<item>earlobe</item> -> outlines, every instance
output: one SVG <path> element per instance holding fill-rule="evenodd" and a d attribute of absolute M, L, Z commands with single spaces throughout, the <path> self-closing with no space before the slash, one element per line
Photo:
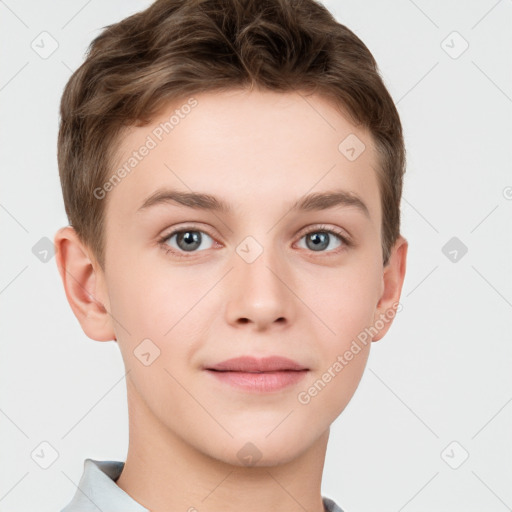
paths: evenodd
<path fill-rule="evenodd" d="M 99 341 L 116 340 L 110 315 L 107 309 L 108 305 L 107 297 L 103 297 L 105 293 L 100 285 L 103 281 L 103 276 L 98 266 L 91 260 L 88 250 L 80 240 L 74 228 L 69 225 L 58 230 L 54 238 L 54 242 L 56 249 L 56 260 L 58 268 L 64 287 L 67 299 L 84 332 L 89 338 Z"/>
<path fill-rule="evenodd" d="M 383 270 L 383 291 L 377 306 L 374 320 L 374 324 L 383 325 L 377 334 L 373 337 L 372 341 L 377 341 L 381 339 L 389 329 L 396 314 L 399 303 L 406 270 L 406 262 L 408 246 L 407 240 L 403 237 L 399 236 L 391 251 L 388 263 Z"/>

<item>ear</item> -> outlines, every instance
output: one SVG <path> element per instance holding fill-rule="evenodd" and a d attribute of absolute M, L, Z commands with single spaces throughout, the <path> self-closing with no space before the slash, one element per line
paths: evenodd
<path fill-rule="evenodd" d="M 378 329 L 378 333 L 372 338 L 372 341 L 378 341 L 386 334 L 390 327 L 397 311 L 401 309 L 399 305 L 399 301 L 406 270 L 406 262 L 408 243 L 404 237 L 399 236 L 392 248 L 388 262 L 383 270 L 382 293 L 378 303 L 374 318 L 374 326 L 383 326 Z"/>
<path fill-rule="evenodd" d="M 84 332 L 89 338 L 99 341 L 116 340 L 113 327 L 113 323 L 109 311 L 108 296 L 103 272 L 94 258 L 90 256 L 90 251 L 80 240 L 74 228 L 69 225 L 58 230 L 54 238 L 54 242 L 56 249 L 56 260 L 65 291 L 67 299 Z"/>

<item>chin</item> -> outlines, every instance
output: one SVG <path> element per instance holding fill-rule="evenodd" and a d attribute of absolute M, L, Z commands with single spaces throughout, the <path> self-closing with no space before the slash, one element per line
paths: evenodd
<path fill-rule="evenodd" d="M 268 432 L 257 434 L 253 436 L 236 436 L 228 441 L 220 450 L 216 449 L 212 450 L 211 456 L 227 464 L 239 467 L 272 467 L 287 464 L 302 454 L 308 447 L 303 436 L 296 437 L 288 435 L 283 429 L 282 436 L 278 435 L 277 431 L 271 434 L 267 437 Z"/>

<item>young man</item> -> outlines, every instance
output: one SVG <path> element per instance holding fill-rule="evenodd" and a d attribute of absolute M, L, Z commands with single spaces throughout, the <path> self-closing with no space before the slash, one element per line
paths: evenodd
<path fill-rule="evenodd" d="M 69 303 L 87 336 L 98 341 L 117 340 L 125 364 L 129 415 L 129 444 L 126 462 L 86 460 L 78 491 L 64 511 L 278 511 L 341 512 L 335 501 L 321 495 L 321 481 L 330 427 L 352 398 L 365 368 L 371 342 L 384 337 L 396 313 L 405 271 L 407 242 L 400 234 L 400 201 L 405 158 L 400 120 L 369 51 L 360 40 L 314 0 L 159 0 L 146 10 L 106 28 L 92 44 L 86 61 L 72 76 L 63 94 L 59 138 L 59 167 L 66 211 L 71 224 L 56 233 L 57 261 Z"/>

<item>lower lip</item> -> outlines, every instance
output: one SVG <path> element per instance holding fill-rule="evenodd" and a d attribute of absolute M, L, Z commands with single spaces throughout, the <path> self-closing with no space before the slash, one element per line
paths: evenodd
<path fill-rule="evenodd" d="M 254 392 L 268 392 L 277 391 L 296 384 L 304 378 L 308 370 L 296 371 L 282 371 L 257 373 L 228 371 L 221 371 L 207 370 L 208 373 L 212 375 L 217 379 L 225 383 L 242 390 Z"/>

